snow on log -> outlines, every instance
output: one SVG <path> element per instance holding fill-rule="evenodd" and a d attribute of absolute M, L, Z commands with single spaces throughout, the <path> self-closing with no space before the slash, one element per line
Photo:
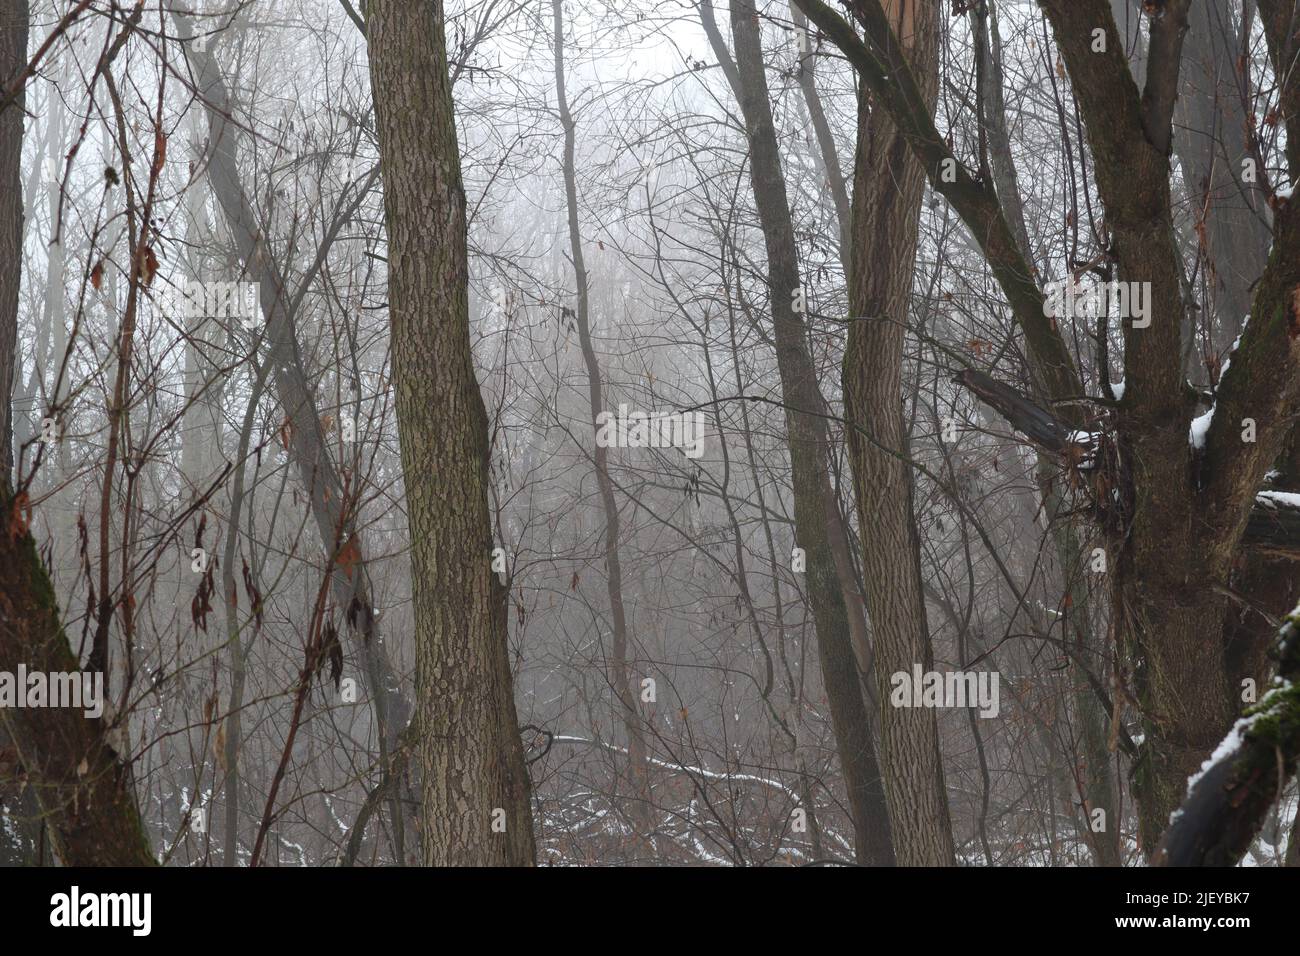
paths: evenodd
<path fill-rule="evenodd" d="M 1277 650 L 1279 665 L 1275 686 L 1237 722 L 1199 772 L 1189 780 L 1188 792 L 1181 807 L 1172 814 L 1169 825 L 1150 863 L 1154 866 L 1233 866 L 1238 863 L 1265 822 L 1268 813 L 1295 771 L 1300 751 L 1300 639 L 1300 607 L 1295 608 L 1280 630 Z"/>

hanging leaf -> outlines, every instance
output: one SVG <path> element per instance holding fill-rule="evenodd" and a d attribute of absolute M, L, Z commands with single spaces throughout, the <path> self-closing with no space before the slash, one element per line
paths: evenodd
<path fill-rule="evenodd" d="M 341 690 L 341 680 L 344 664 L 344 657 L 342 647 L 337 635 L 331 625 L 331 631 L 333 639 L 329 649 L 329 655 L 331 671 L 331 679 L 335 685 L 336 693 Z"/>
<path fill-rule="evenodd" d="M 155 132 L 155 152 L 153 166 L 153 172 L 155 175 L 161 171 L 165 162 L 167 146 L 167 137 L 163 131 L 160 129 Z"/>
<path fill-rule="evenodd" d="M 219 768 L 223 773 L 228 771 L 228 767 L 225 753 L 226 745 L 225 723 L 224 719 L 218 726 L 214 741 L 214 752 L 217 764 Z"/>
<path fill-rule="evenodd" d="M 357 622 L 363 609 L 362 604 L 358 597 L 354 595 L 349 604 L 347 612 L 347 618 L 349 626 L 355 631 L 357 628 Z M 369 631 L 367 629 L 367 639 L 369 635 Z"/>
<path fill-rule="evenodd" d="M 345 546 L 341 549 L 337 558 L 337 564 L 350 580 L 353 575 L 353 571 L 361 561 L 361 554 L 360 547 L 355 537 L 350 537 Z"/>
<path fill-rule="evenodd" d="M 325 662 L 329 660 L 331 681 L 335 684 L 336 692 L 340 690 L 344 658 L 337 630 L 331 617 L 324 622 L 322 634 L 322 653 L 316 664 L 316 676 L 320 676 L 323 671 Z"/>
<path fill-rule="evenodd" d="M 207 629 L 207 616 L 212 610 L 211 600 L 215 590 L 214 576 L 215 562 L 211 562 L 202 576 L 191 604 L 191 618 L 196 628 L 206 633 Z M 232 606 L 236 603 L 232 600 Z"/>
<path fill-rule="evenodd" d="M 144 245 L 137 254 L 136 271 L 136 278 L 146 287 L 150 286 L 159 268 L 159 262 L 152 246 Z"/>

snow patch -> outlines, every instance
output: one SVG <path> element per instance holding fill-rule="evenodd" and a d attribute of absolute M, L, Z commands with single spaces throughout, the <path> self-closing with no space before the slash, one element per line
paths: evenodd
<path fill-rule="evenodd" d="M 1258 719 L 1260 715 L 1257 714 L 1237 720 L 1230 732 L 1223 739 L 1210 757 L 1204 761 L 1199 771 L 1189 777 L 1187 790 L 1189 794 L 1204 776 L 1214 765 L 1235 753 L 1243 744 L 1245 734 Z"/>
<path fill-rule="evenodd" d="M 1209 410 L 1192 420 L 1189 430 L 1189 441 L 1197 450 L 1205 448 L 1206 437 L 1213 419 L 1214 407 L 1212 406 Z"/>

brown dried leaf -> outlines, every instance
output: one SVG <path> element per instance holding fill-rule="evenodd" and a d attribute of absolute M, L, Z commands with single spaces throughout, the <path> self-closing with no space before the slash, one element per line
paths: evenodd
<path fill-rule="evenodd" d="M 160 129 L 155 132 L 155 153 L 153 165 L 153 172 L 156 174 L 161 171 L 165 162 L 167 149 L 167 137 L 163 131 Z"/>

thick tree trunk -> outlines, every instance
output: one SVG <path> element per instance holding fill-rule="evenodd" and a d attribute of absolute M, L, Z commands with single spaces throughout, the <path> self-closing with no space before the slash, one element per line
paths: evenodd
<path fill-rule="evenodd" d="M 1202 639 L 1206 620 L 1223 627 L 1226 589 L 1243 536 L 1256 514 L 1255 497 L 1294 423 L 1292 411 L 1300 391 L 1294 291 L 1300 283 L 1300 209 L 1287 197 L 1273 196 L 1273 246 L 1267 266 L 1254 287 L 1251 318 L 1215 393 L 1215 411 L 1202 446 L 1193 453 L 1186 438 L 1192 410 L 1183 385 L 1181 345 L 1187 303 L 1170 204 L 1170 156 L 1182 50 L 1190 0 L 1168 0 L 1150 23 L 1144 89 L 1139 93 L 1107 0 L 1039 0 L 1051 26 L 1084 126 L 1110 237 L 1107 253 L 1120 281 L 1148 284 L 1151 322 L 1124 329 L 1125 392 L 1113 421 L 1121 467 L 1111 486 L 1119 489 L 1112 582 L 1117 626 L 1133 663 L 1146 736 L 1135 782 L 1144 848 L 1152 849 L 1188 777 L 1218 740 L 1234 710 L 1222 641 Z M 846 54 L 922 159 L 935 189 L 949 198 L 976 238 L 1011 306 L 1040 372 L 1040 391 L 1056 401 L 1076 400 L 1083 391 L 1059 327 L 1044 319 L 1043 296 L 1017 248 L 995 194 L 958 164 L 922 107 L 923 89 L 906 66 L 881 0 L 849 0 L 867 41 L 821 0 L 795 0 Z M 1300 40 L 1300 23 L 1285 0 L 1259 0 L 1259 11 L 1273 74 L 1279 78 L 1279 117 L 1286 127 L 1286 160 L 1291 177 L 1300 174 L 1300 85 L 1288 59 Z M 1108 42 L 1104 53 L 1094 52 L 1095 29 L 1100 25 Z M 1242 437 L 1247 418 L 1254 428 L 1253 441 Z"/>
<path fill-rule="evenodd" d="M 874 640 L 876 681 L 882 703 L 881 761 L 898 862 L 905 865 L 953 865 L 955 857 L 935 713 L 930 707 L 896 708 L 888 706 L 891 673 L 912 671 L 914 664 L 931 671 L 933 658 L 922 588 L 919 540 L 913 514 L 913 483 L 902 403 L 902 362 L 925 172 L 884 108 L 873 108 L 865 86 L 860 93 L 858 138 L 853 197 L 852 267 L 849 277 L 851 320 L 843 371 L 844 389 L 861 533 L 868 606 Z M 890 19 L 915 72 L 928 108 L 933 109 L 937 86 L 938 6 L 931 0 L 889 6 Z"/>
<path fill-rule="evenodd" d="M 822 398 L 809 348 L 803 314 L 794 310 L 800 282 L 793 228 L 763 66 L 760 26 L 751 0 L 732 0 L 731 24 L 737 60 L 729 72 L 744 117 L 749 141 L 751 185 L 765 241 L 768 289 L 791 460 L 796 542 L 806 552 L 806 574 L 828 702 L 855 829 L 857 860 L 869 865 L 893 865 L 895 860 L 883 790 L 851 637 L 849 610 L 841 584 L 833 547 L 834 507 L 827 465 L 828 445 Z M 730 66 L 730 59 L 712 17 L 711 4 L 701 8 L 718 59 Z"/>
<path fill-rule="evenodd" d="M 487 497 L 490 455 L 487 415 L 473 368 L 468 318 L 467 221 L 444 36 L 444 10 L 441 0 L 387 0 L 370 6 L 367 24 L 371 79 L 383 177 L 387 231 L 393 380 L 410 530 L 416 646 L 417 718 L 421 735 L 424 861 L 431 865 L 532 865 L 535 859 L 529 785 L 514 702 L 508 647 L 506 591 L 491 571 L 492 532 Z"/>

